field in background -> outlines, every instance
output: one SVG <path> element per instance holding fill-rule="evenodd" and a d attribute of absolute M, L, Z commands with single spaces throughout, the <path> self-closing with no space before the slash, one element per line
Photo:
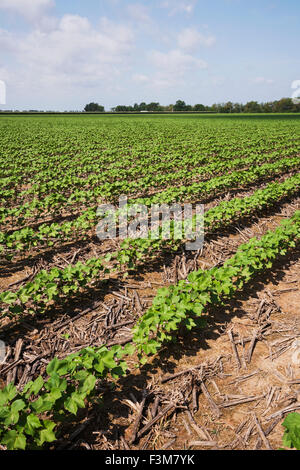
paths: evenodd
<path fill-rule="evenodd" d="M 0 369 L 0 444 L 5 448 L 52 448 L 137 449 L 228 448 L 243 449 L 280 447 L 283 431 L 282 422 L 289 413 L 299 409 L 299 365 L 291 360 L 300 334 L 299 309 L 299 261 L 300 115 L 265 115 L 71 116 L 0 116 L 0 338 L 6 345 L 6 358 Z M 205 205 L 205 245 L 200 251 L 185 251 L 185 240 L 99 240 L 96 235 L 97 207 L 104 203 L 118 204 L 120 195 L 126 195 L 130 203 L 157 204 L 179 202 Z"/>

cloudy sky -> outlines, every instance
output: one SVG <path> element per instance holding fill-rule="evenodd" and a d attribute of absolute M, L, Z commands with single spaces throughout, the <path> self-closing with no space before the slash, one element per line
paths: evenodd
<path fill-rule="evenodd" d="M 0 0 L 0 80 L 5 81 L 7 88 L 7 102 L 0 109 L 29 109 L 80 110 L 91 100 L 104 104 L 107 110 L 118 104 L 130 104 L 143 101 L 158 101 L 165 106 L 181 98 L 191 104 L 199 103 L 208 104 L 227 101 L 244 102 L 251 100 L 266 101 L 292 95 L 291 83 L 300 78 L 299 29 L 300 17 L 300 0 L 83 0 Z"/>

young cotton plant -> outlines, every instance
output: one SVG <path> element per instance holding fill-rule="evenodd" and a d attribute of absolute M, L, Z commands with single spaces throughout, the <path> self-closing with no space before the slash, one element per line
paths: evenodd
<path fill-rule="evenodd" d="M 56 433 L 60 423 L 64 422 L 71 415 L 76 415 L 79 409 L 86 407 L 86 400 L 92 400 L 97 381 L 106 378 L 109 373 L 112 378 L 116 379 L 125 374 L 127 370 L 127 364 L 122 360 L 123 356 L 133 351 L 129 346 L 122 348 L 117 346 L 109 350 L 105 346 L 98 348 L 86 348 L 79 353 L 73 354 L 62 360 L 54 359 L 50 362 L 46 371 L 49 377 L 45 380 L 40 376 L 34 381 L 29 382 L 20 393 L 12 383 L 0 391 L 0 441 L 8 450 L 27 449 L 39 449 L 46 443 L 54 442 L 57 438 Z"/>
<path fill-rule="evenodd" d="M 283 427 L 285 427 L 285 432 L 283 438 L 283 445 L 288 448 L 295 448 L 296 450 L 300 450 L 300 414 L 298 413 L 290 413 L 286 418 L 283 423 Z"/>
<path fill-rule="evenodd" d="M 104 259 L 91 258 L 84 265 L 81 261 L 73 265 L 68 265 L 65 269 L 53 268 L 48 272 L 44 269 L 35 277 L 33 281 L 28 283 L 16 292 L 7 291 L 0 293 L 0 302 L 9 305 L 9 313 L 12 315 L 18 315 L 23 313 L 26 309 L 26 305 L 29 301 L 37 308 L 43 310 L 52 300 L 59 301 L 63 298 L 77 293 L 89 283 L 97 278 L 101 272 L 105 274 L 110 271 L 104 265 Z"/>
<path fill-rule="evenodd" d="M 271 268 L 276 258 L 286 254 L 287 250 L 295 247 L 300 237 L 300 211 L 296 211 L 295 215 L 290 219 L 283 221 L 275 231 L 269 231 L 259 240 L 253 238 L 246 244 L 241 245 L 234 256 L 225 262 L 223 266 L 205 271 L 200 270 L 192 273 L 184 280 L 180 281 L 176 286 L 160 289 L 149 310 L 141 318 L 133 330 L 133 340 L 136 344 L 141 360 L 146 363 L 146 356 L 157 352 L 165 342 L 175 339 L 179 326 L 182 325 L 189 330 L 198 324 L 197 320 L 203 313 L 209 305 L 219 305 L 232 296 L 236 290 L 242 289 L 258 272 Z"/>

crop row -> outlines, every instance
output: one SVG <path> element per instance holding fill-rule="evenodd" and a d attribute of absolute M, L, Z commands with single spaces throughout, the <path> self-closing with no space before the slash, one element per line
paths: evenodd
<path fill-rule="evenodd" d="M 189 330 L 198 325 L 204 313 L 208 313 L 209 306 L 222 304 L 240 290 L 259 273 L 272 267 L 278 257 L 286 254 L 291 248 L 295 247 L 300 237 L 300 210 L 291 218 L 283 221 L 275 231 L 270 231 L 260 239 L 253 238 L 246 244 L 240 246 L 235 255 L 220 268 L 213 268 L 207 271 L 198 271 L 190 274 L 187 279 L 173 286 L 159 290 L 151 306 L 133 329 L 133 343 L 123 347 L 115 346 L 109 351 L 106 346 L 98 348 L 87 348 L 62 360 L 53 359 L 47 367 L 47 378 L 39 377 L 33 382 L 29 382 L 21 392 L 11 384 L 0 391 L 0 442 L 9 449 L 41 448 L 45 444 L 56 440 L 56 432 L 59 426 L 70 414 L 76 415 L 79 408 L 84 408 L 87 400 L 100 403 L 96 393 L 97 381 L 110 376 L 114 379 L 126 374 L 128 367 L 124 359 L 138 352 L 138 366 L 146 363 L 149 355 L 156 354 L 164 343 L 175 339 L 181 326 Z"/>
<path fill-rule="evenodd" d="M 55 173 L 55 179 L 63 181 L 65 177 L 69 178 L 75 176 L 85 178 L 92 174 L 107 173 L 107 180 L 114 180 L 118 171 L 126 180 L 131 174 L 148 176 L 150 170 L 149 166 L 157 165 L 157 172 L 162 172 L 167 167 L 171 169 L 180 166 L 183 158 L 191 161 L 190 169 L 199 164 L 199 160 L 206 161 L 211 158 L 232 159 L 246 155 L 269 152 L 270 148 L 281 151 L 296 151 L 298 141 L 292 136 L 296 134 L 296 122 L 262 122 L 257 126 L 248 121 L 246 126 L 241 122 L 194 120 L 188 121 L 163 118 L 163 127 L 161 119 L 149 121 L 138 119 L 129 124 L 127 120 L 119 118 L 117 127 L 112 120 L 105 118 L 96 122 L 85 117 L 73 121 L 69 118 L 63 121 L 44 118 L 37 120 L 29 118 L 15 120 L 2 118 L 2 126 L 0 132 L 0 163 L 3 168 L 2 174 L 7 178 L 0 181 L 0 187 L 17 188 L 22 184 L 33 183 L 33 186 L 52 180 Z"/>
<path fill-rule="evenodd" d="M 266 163 L 259 167 L 254 165 L 246 170 L 234 171 L 230 174 L 217 177 L 187 186 L 174 187 L 149 197 L 143 198 L 137 198 L 129 200 L 130 203 L 143 204 L 149 206 L 155 203 L 171 203 L 177 200 L 198 200 L 196 198 L 212 196 L 219 192 L 230 189 L 234 186 L 248 185 L 267 177 L 274 176 L 284 172 L 298 168 L 300 163 L 300 157 L 291 157 L 293 158 L 279 160 L 272 163 Z M 70 197 L 65 197 L 59 193 L 55 194 L 51 194 L 41 201 L 37 199 L 14 208 L 0 207 L 0 222 L 3 222 L 10 218 L 10 222 L 19 226 L 25 224 L 27 218 L 40 217 L 44 214 L 55 210 L 56 212 L 68 209 L 78 210 L 78 207 L 84 204 L 99 203 L 99 198 L 102 194 L 102 188 L 96 188 L 93 190 L 87 191 L 75 190 Z"/>
<path fill-rule="evenodd" d="M 12 233 L 0 232 L 0 253 L 4 253 L 10 259 L 14 256 L 23 251 L 29 250 L 33 247 L 52 246 L 56 243 L 68 242 L 78 238 L 87 236 L 87 231 L 95 227 L 98 218 L 97 213 L 97 208 L 95 207 L 87 210 L 74 220 L 62 223 L 42 224 L 37 230 L 29 227 L 16 231 Z M 256 191 L 252 196 L 244 198 L 234 198 L 233 200 L 221 203 L 214 209 L 209 210 L 206 214 L 205 224 L 208 229 L 212 226 L 212 220 L 214 228 L 217 228 L 217 222 L 222 225 L 227 221 L 232 221 L 238 214 L 245 215 L 249 213 L 255 208 L 261 207 L 265 207 L 290 194 L 296 194 L 299 188 L 299 174 L 287 179 L 284 183 L 270 183 L 265 189 Z"/>
<path fill-rule="evenodd" d="M 41 184 L 32 184 L 25 191 L 20 191 L 19 188 L 13 189 L 0 189 L 0 197 L 4 202 L 4 207 L 8 207 L 11 209 L 17 209 L 18 202 L 26 200 L 27 205 L 38 200 L 41 208 L 54 194 L 56 199 L 66 203 L 72 201 L 72 197 L 79 189 L 81 197 L 85 193 L 89 194 L 93 193 L 99 198 L 101 194 L 101 199 L 111 199 L 115 196 L 122 194 L 128 195 L 133 194 L 134 196 L 140 192 L 144 195 L 152 188 L 158 189 L 167 185 L 180 183 L 185 180 L 185 184 L 190 184 L 195 180 L 208 178 L 212 176 L 221 175 L 225 172 L 245 168 L 254 164 L 258 165 L 264 163 L 276 161 L 284 156 L 283 151 L 273 152 L 266 155 L 255 154 L 248 157 L 234 159 L 230 159 L 223 161 L 215 158 L 213 162 L 200 166 L 197 158 L 192 169 L 190 168 L 191 160 L 183 157 L 182 156 L 181 169 L 174 171 L 168 171 L 161 169 L 159 173 L 151 174 L 151 167 L 149 167 L 149 173 L 141 179 L 135 176 L 133 180 L 127 178 L 117 179 L 112 182 L 108 181 L 108 174 L 114 173 L 112 169 L 107 172 L 100 172 L 96 175 L 92 175 L 86 178 L 83 178 L 76 175 L 69 177 L 65 176 L 61 179 L 52 177 L 47 183 Z M 31 194 L 35 195 L 33 199 L 29 198 Z M 293 156 L 285 152 L 288 157 Z"/>
<path fill-rule="evenodd" d="M 7 204 L 14 205 L 23 200 L 29 198 L 32 194 L 38 199 L 55 193 L 65 197 L 69 197 L 76 187 L 82 191 L 91 190 L 96 187 L 101 187 L 101 198 L 110 198 L 114 195 L 125 194 L 133 194 L 141 191 L 145 194 L 147 189 L 158 188 L 183 181 L 187 184 L 198 178 L 208 178 L 212 176 L 221 175 L 226 171 L 230 171 L 235 170 L 256 164 L 276 161 L 284 156 L 291 157 L 299 153 L 300 145 L 299 149 L 294 147 L 292 150 L 283 149 L 265 154 L 255 153 L 247 157 L 231 158 L 225 160 L 215 157 L 211 163 L 205 162 L 204 167 L 200 164 L 205 160 L 199 156 L 192 158 L 182 156 L 180 163 L 181 169 L 168 169 L 161 165 L 159 169 L 151 164 L 148 168 L 148 174 L 142 177 L 137 177 L 137 172 L 135 168 L 132 169 L 132 173 L 127 169 L 126 176 L 119 171 L 111 169 L 84 177 L 76 175 L 68 175 L 64 174 L 61 178 L 53 178 L 53 175 L 49 176 L 46 182 L 42 182 L 31 184 L 26 190 L 20 191 L 18 187 L 10 189 L 6 187 L 0 190 L 0 198 Z M 113 181 L 109 180 L 114 176 Z"/>
<path fill-rule="evenodd" d="M 65 269 L 53 268 L 48 272 L 44 269 L 30 282 L 16 292 L 10 291 L 5 291 L 0 294 L 0 302 L 9 305 L 8 315 L 20 315 L 27 310 L 27 305 L 31 306 L 29 311 L 34 312 L 37 308 L 43 309 L 52 301 L 59 301 L 72 295 L 76 295 L 90 283 L 98 279 L 101 273 L 102 278 L 107 274 L 117 271 L 122 271 L 122 266 L 126 265 L 128 269 L 134 267 L 136 262 L 140 260 L 144 262 L 151 256 L 156 255 L 163 249 L 168 248 L 175 251 L 184 240 L 176 240 L 152 239 L 150 230 L 147 239 L 125 239 L 119 250 L 101 258 L 91 258 L 84 265 L 81 261 L 74 265 L 68 265 Z M 264 188 L 255 192 L 250 196 L 243 198 L 235 198 L 229 201 L 223 201 L 217 206 L 208 210 L 204 218 L 204 229 L 210 232 L 229 225 L 234 221 L 254 213 L 264 208 L 269 208 L 284 198 L 298 193 L 300 185 L 300 175 L 298 174 L 280 183 L 271 183 Z M 173 234 L 177 224 L 182 224 L 176 220 L 173 224 Z M 2 315 L 6 315 L 5 310 Z"/>
<path fill-rule="evenodd" d="M 210 179 L 210 180 L 192 184 L 188 186 L 183 185 L 177 188 L 169 188 L 164 191 L 149 197 L 129 200 L 129 203 L 142 204 L 149 206 L 153 204 L 171 203 L 175 201 L 185 200 L 185 202 L 191 200 L 195 201 L 198 198 L 210 197 L 228 189 L 240 188 L 258 181 L 263 178 L 274 176 L 283 172 L 298 168 L 300 163 L 300 157 L 293 157 L 289 159 L 284 159 L 271 163 L 267 163 L 260 166 L 252 166 L 246 170 L 234 171 L 230 174 Z"/>

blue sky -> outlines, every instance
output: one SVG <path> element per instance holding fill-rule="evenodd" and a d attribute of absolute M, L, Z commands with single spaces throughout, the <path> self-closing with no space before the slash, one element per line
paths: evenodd
<path fill-rule="evenodd" d="M 264 101 L 278 99 L 292 95 L 291 82 L 300 79 L 299 35 L 300 2 L 295 0 L 94 0 L 0 0 L 0 80 L 5 81 L 7 88 L 7 102 L 0 109 L 32 109 L 81 110 L 87 102 L 94 101 L 103 104 L 107 110 L 118 104 L 132 104 L 143 101 L 158 101 L 165 106 L 181 98 L 190 104 L 233 101 L 244 102 L 251 100 Z"/>

